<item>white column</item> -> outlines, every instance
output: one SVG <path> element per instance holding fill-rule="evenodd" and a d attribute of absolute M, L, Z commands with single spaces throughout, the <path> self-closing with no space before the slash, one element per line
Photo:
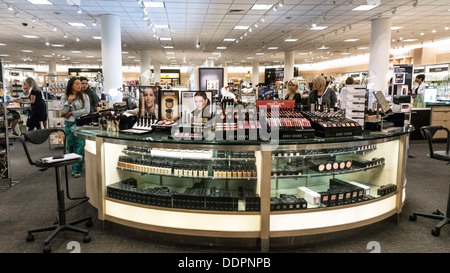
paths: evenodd
<path fill-rule="evenodd" d="M 391 39 L 391 18 L 380 18 L 372 20 L 371 25 L 371 33 L 370 56 L 369 62 L 368 85 L 369 88 L 375 91 L 382 91 L 385 86 L 387 86 L 388 75 L 389 65 L 389 55 Z"/>
<path fill-rule="evenodd" d="M 255 62 L 257 63 L 253 63 L 252 70 L 252 87 L 255 87 L 259 82 L 259 63 Z"/>
<path fill-rule="evenodd" d="M 114 102 L 118 102 L 122 100 L 122 93 L 117 91 L 122 85 L 122 63 L 120 23 L 120 17 L 116 15 L 109 15 L 101 15 L 101 35 L 102 63 L 102 67 L 104 79 L 103 86 L 104 93 L 111 95 Z"/>
<path fill-rule="evenodd" d="M 148 50 L 142 50 L 144 51 L 140 51 L 140 85 L 143 86 L 150 86 L 151 84 L 151 78 L 150 61 L 151 63 L 150 56 L 150 51 Z"/>
<path fill-rule="evenodd" d="M 294 77 L 294 51 L 287 51 L 283 54 L 285 54 L 284 65 L 284 78 L 283 83 L 287 81 L 288 81 Z"/>
<path fill-rule="evenodd" d="M 158 62 L 156 62 L 153 64 L 154 68 L 154 81 L 155 83 L 158 82 L 160 83 L 161 81 L 161 72 L 160 63 Z"/>
<path fill-rule="evenodd" d="M 49 75 L 57 75 L 56 61 L 50 61 L 49 64 Z"/>

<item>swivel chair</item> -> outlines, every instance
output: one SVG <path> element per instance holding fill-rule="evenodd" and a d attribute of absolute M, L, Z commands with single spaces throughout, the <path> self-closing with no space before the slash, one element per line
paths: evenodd
<path fill-rule="evenodd" d="M 79 155 L 66 153 L 66 132 L 61 128 L 48 128 L 46 129 L 42 129 L 30 131 L 21 134 L 21 141 L 29 163 L 43 170 L 53 167 L 55 169 L 56 181 L 57 204 L 58 217 L 53 226 L 32 230 L 29 231 L 25 241 L 30 242 L 34 240 L 34 236 L 33 233 L 49 231 L 54 231 L 45 239 L 43 251 L 45 253 L 51 252 L 50 242 L 60 231 L 68 230 L 84 234 L 83 242 L 87 243 L 91 240 L 88 230 L 74 226 L 79 223 L 85 222 L 86 227 L 92 226 L 92 217 L 85 218 L 68 223 L 66 217 L 66 212 L 79 205 L 88 201 L 90 199 L 85 196 L 71 197 L 69 192 L 68 175 L 68 166 L 81 161 L 82 157 Z M 56 132 L 60 132 L 64 134 L 63 149 L 63 155 L 57 157 L 53 156 L 41 158 L 37 160 L 33 160 L 29 152 L 28 147 L 29 143 L 34 144 L 41 144 L 45 142 L 49 139 L 51 134 Z M 72 205 L 66 208 L 66 202 L 64 190 L 61 184 L 61 178 L 60 167 L 64 167 L 65 171 L 65 182 L 66 194 Z"/>
<path fill-rule="evenodd" d="M 428 157 L 438 160 L 444 161 L 448 161 L 447 165 L 450 165 L 450 155 L 449 151 L 450 145 L 450 133 L 449 129 L 442 126 L 424 126 L 420 128 L 422 136 L 428 141 L 429 150 Z M 431 232 L 433 236 L 439 236 L 441 228 L 448 223 L 450 223 L 450 188 L 449 193 L 447 204 L 447 209 L 445 213 L 438 209 L 434 212 L 432 214 L 428 214 L 415 212 L 410 215 L 410 221 L 416 221 L 418 215 L 419 216 L 440 220 L 441 220 L 435 227 Z M 446 146 L 445 150 L 434 150 L 433 143 L 433 136 L 439 131 L 445 131 L 447 135 L 446 142 Z"/>

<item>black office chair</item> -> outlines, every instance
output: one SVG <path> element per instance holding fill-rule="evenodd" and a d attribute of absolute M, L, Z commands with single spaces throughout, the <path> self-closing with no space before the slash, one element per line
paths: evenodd
<path fill-rule="evenodd" d="M 422 136 L 428 141 L 429 147 L 429 152 L 427 155 L 428 157 L 443 161 L 447 161 L 449 166 L 450 162 L 450 155 L 449 151 L 450 145 L 450 130 L 442 126 L 424 126 L 420 128 Z M 415 212 L 410 216 L 410 221 L 416 221 L 418 216 L 440 220 L 441 220 L 435 227 L 431 232 L 433 236 L 439 236 L 441 228 L 448 223 L 450 223 L 450 185 L 449 188 L 449 194 L 447 204 L 447 209 L 445 213 L 438 209 L 431 214 L 427 214 Z M 433 136 L 439 131 L 445 131 L 447 135 L 446 142 L 446 149 L 435 151 L 433 145 Z"/>
<path fill-rule="evenodd" d="M 47 128 L 49 129 L 44 129 L 29 131 L 21 134 L 21 141 L 28 160 L 30 164 L 45 170 L 54 166 L 56 177 L 56 186 L 58 206 L 57 208 L 58 214 L 58 218 L 53 226 L 28 231 L 27 242 L 33 241 L 34 237 L 33 233 L 49 231 L 54 231 L 44 240 L 44 252 L 51 252 L 50 242 L 60 231 L 69 230 L 85 234 L 82 241 L 86 243 L 91 241 L 88 230 L 74 226 L 79 223 L 85 222 L 86 227 L 92 226 L 92 217 L 85 218 L 68 223 L 66 219 L 66 212 L 79 205 L 88 201 L 90 199 L 85 196 L 71 197 L 69 192 L 68 175 L 68 165 L 71 165 L 81 161 L 82 157 L 78 155 L 66 153 L 66 132 L 61 128 Z M 35 160 L 31 158 L 27 144 L 41 144 L 45 142 L 49 139 L 51 134 L 56 132 L 60 132 L 64 134 L 63 155 L 59 156 L 62 158 L 54 157 L 46 157 Z M 60 167 L 64 167 L 65 171 L 66 191 L 67 198 L 70 200 L 76 200 L 71 202 L 73 205 L 66 208 L 66 202 L 64 192 L 64 190 L 61 185 L 61 178 Z"/>

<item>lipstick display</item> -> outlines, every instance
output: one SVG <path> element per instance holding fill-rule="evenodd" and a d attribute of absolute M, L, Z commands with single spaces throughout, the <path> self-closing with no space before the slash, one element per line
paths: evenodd
<path fill-rule="evenodd" d="M 349 136 L 362 135 L 362 129 L 361 125 L 357 122 L 352 120 L 345 117 L 341 114 L 336 112 L 321 112 L 317 111 L 311 112 L 303 111 L 302 114 L 310 121 L 312 126 L 315 130 L 317 136 L 326 137 L 332 137 Z"/>

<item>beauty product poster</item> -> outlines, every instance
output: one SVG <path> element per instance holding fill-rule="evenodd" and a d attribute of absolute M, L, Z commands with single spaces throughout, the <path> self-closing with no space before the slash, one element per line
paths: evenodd
<path fill-rule="evenodd" d="M 179 116 L 178 110 L 179 100 L 179 92 L 177 91 L 160 91 L 160 97 L 161 119 L 164 120 L 170 120 L 174 121 L 178 120 Z"/>

